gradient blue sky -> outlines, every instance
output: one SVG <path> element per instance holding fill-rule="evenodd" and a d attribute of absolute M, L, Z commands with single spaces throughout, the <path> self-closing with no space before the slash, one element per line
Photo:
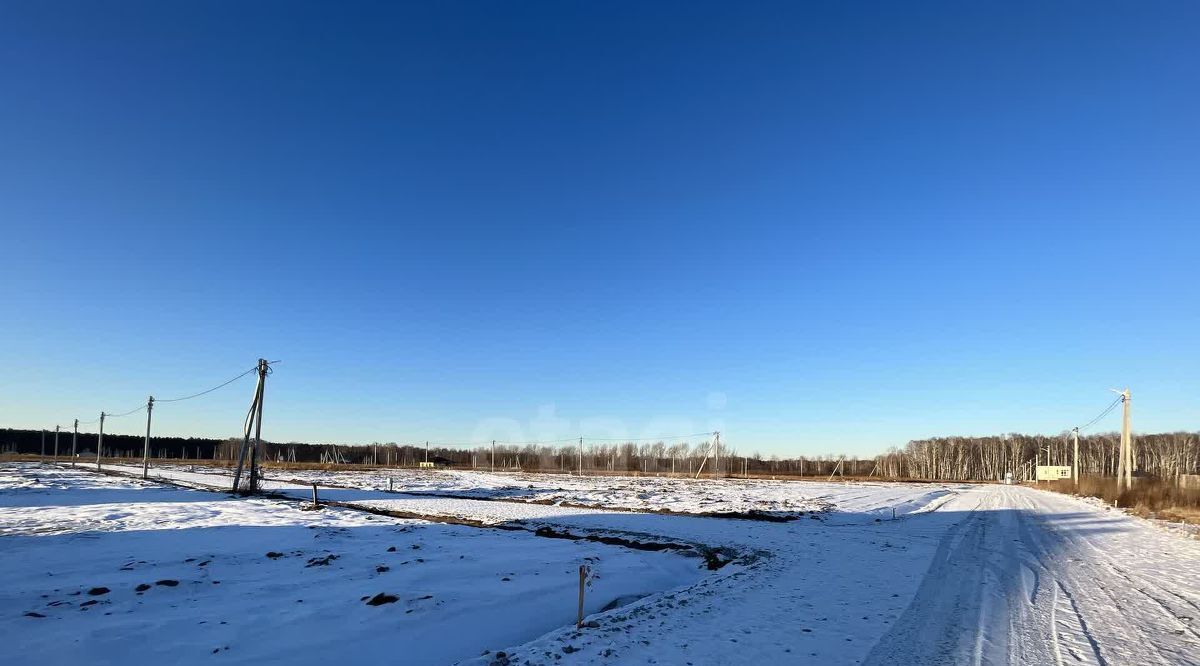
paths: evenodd
<path fill-rule="evenodd" d="M 49 427 L 216 385 L 264 357 L 284 360 L 268 383 L 264 436 L 278 440 L 390 441 L 647 435 L 721 428 L 732 447 L 781 454 L 877 451 L 928 435 L 1064 430 L 1104 409 L 1111 387 L 1132 387 L 1137 430 L 1196 429 L 1200 418 L 1200 4 L 1188 2 L 752 3 L 545 2 L 308 3 L 31 1 L 0 4 L 0 426 Z M 159 433 L 221 436 L 236 434 L 253 386 L 245 380 L 208 397 L 155 410 Z M 111 431 L 137 433 L 145 423 L 135 417 L 111 422 Z"/>

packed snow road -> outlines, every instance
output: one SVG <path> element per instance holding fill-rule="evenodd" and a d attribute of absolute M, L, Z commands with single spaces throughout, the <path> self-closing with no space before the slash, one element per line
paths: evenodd
<path fill-rule="evenodd" d="M 1158 530 L 1141 520 L 1053 493 L 1011 486 L 985 486 L 959 496 L 944 507 L 944 511 L 963 511 L 963 519 L 942 534 L 932 562 L 907 610 L 868 654 L 865 664 L 1200 664 L 1200 543 Z"/>
<path fill-rule="evenodd" d="M 505 479 L 486 479 L 487 499 L 447 496 L 436 472 L 425 476 L 414 489 L 398 483 L 393 494 L 373 475 L 323 473 L 321 496 L 373 510 L 534 530 L 545 528 L 571 534 L 620 534 L 633 540 L 702 544 L 741 553 L 739 562 L 690 585 L 660 592 L 618 608 L 591 614 L 583 631 L 567 625 L 532 639 L 522 638 L 476 659 L 481 664 L 619 663 L 738 664 L 749 662 L 839 664 L 1200 664 L 1200 565 L 1200 543 L 1095 503 L 1017 486 L 765 483 L 761 499 L 751 483 L 666 484 L 652 479 L 624 479 L 610 488 L 610 479 L 543 479 L 521 476 L 519 494 L 507 488 Z M 636 501 L 664 503 L 672 492 L 673 510 L 720 511 L 711 499 L 727 491 L 741 508 L 789 510 L 821 504 L 823 509 L 789 522 L 763 522 L 629 511 Z M 176 482 L 224 486 L 227 482 L 211 470 L 160 469 L 153 472 Z M 306 498 L 312 488 L 275 480 L 271 491 Z M 555 493 L 582 507 L 528 502 Z M 446 478 L 457 492 L 470 484 L 460 473 Z M 654 499 L 637 496 L 640 483 Z M 621 510 L 603 508 L 610 501 Z"/>

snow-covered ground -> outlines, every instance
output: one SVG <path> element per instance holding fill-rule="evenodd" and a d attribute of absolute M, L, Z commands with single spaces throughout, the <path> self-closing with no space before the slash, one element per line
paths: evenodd
<path fill-rule="evenodd" d="M 476 485 L 466 473 L 405 474 L 412 482 L 391 481 L 396 492 L 386 492 L 387 479 L 377 474 L 320 473 L 322 498 L 397 514 L 463 519 L 515 529 L 485 546 L 499 569 L 455 571 L 453 559 L 442 570 L 470 590 L 478 587 L 473 578 L 513 569 L 524 552 L 535 552 L 566 572 L 570 566 L 551 552 L 552 545 L 586 542 L 536 538 L 531 551 L 510 544 L 523 530 L 586 535 L 624 535 L 628 540 L 724 547 L 741 558 L 720 571 L 686 580 L 669 571 L 656 580 L 657 593 L 629 605 L 588 616 L 592 626 L 579 630 L 559 616 L 543 618 L 554 628 L 534 628 L 503 643 L 491 639 L 479 663 L 622 663 L 1017 664 L 1200 664 L 1200 543 L 1099 505 L 1029 488 L 1003 486 L 670 481 L 652 478 L 630 479 L 481 475 Z M 238 506 L 260 505 L 299 516 L 295 531 L 313 536 L 304 521 L 345 519 L 392 531 L 402 525 L 423 534 L 430 524 L 330 510 L 309 514 L 285 503 L 176 491 Z M 0 570 L 27 603 L 50 554 L 10 555 L 11 547 L 0 549 Z M 21 509 L 21 521 L 0 507 L 0 528 L 30 534 L 59 531 L 63 522 L 90 520 L 64 505 L 62 514 L 37 519 L 38 508 Z M 456 641 L 485 615 L 461 598 L 458 613 L 423 626 L 423 641 Z M 374 617 L 349 589 L 322 614 L 328 624 L 314 641 L 342 642 L 341 621 Z M 0 630 L 7 635 L 48 619 L 24 618 L 10 591 L 3 591 Z M 225 487 L 227 477 L 179 468 L 154 471 L 177 482 Z M 794 512 L 795 521 L 767 522 L 682 515 L 754 511 Z M 291 589 L 277 594 L 265 580 L 258 585 L 263 606 L 240 609 L 257 617 L 283 608 Z M 161 502 L 141 520 L 173 525 L 185 502 Z M 105 571 L 78 550 L 64 557 L 76 563 L 81 586 Z M 446 581 L 419 573 L 406 582 L 439 600 Z M 634 571 L 652 554 L 590 543 L 602 557 L 625 552 Z M 267 483 L 275 493 L 305 497 L 307 478 Z M 346 527 L 341 550 L 371 542 L 370 529 Z M 365 595 L 379 586 L 369 571 L 356 585 L 328 580 L 330 591 L 344 584 Z M 382 633 L 394 660 L 406 663 L 407 641 Z M 395 538 L 389 533 L 362 547 L 364 569 L 375 560 L 374 549 Z M 558 609 L 560 590 L 521 602 Z M 237 661 L 265 653 L 233 647 L 220 658 Z M 226 539 L 195 538 L 194 558 Z M 297 663 L 321 663 L 310 650 L 287 652 Z M 167 635 L 183 634 L 176 645 L 194 638 L 190 628 L 173 624 Z M 57 634 L 68 639 L 90 635 L 85 624 Z M 601 581 L 626 575 L 605 563 Z M 214 618 L 219 603 L 193 602 Z M 126 636 L 163 628 L 127 626 Z M 127 509 L 119 502 L 102 510 L 118 516 Z M 87 483 L 130 483 L 93 476 Z M 656 552 L 667 563 L 691 560 Z M 675 514 L 630 511 L 664 508 Z M 540 503 L 554 493 L 562 504 Z M 447 553 L 461 552 L 448 537 Z M 21 536 L 26 541 L 60 538 Z"/>
<path fill-rule="evenodd" d="M 599 575 L 588 589 L 586 611 L 595 612 L 615 601 L 691 584 L 710 575 L 699 560 L 663 552 L 643 552 L 582 541 L 543 539 L 521 531 L 492 530 L 382 517 L 345 509 L 302 511 L 295 503 L 239 498 L 45 466 L 0 466 L 0 664 L 32 664 L 367 663 L 444 664 L 531 639 L 575 620 L 579 564 L 589 563 Z M 396 601 L 375 606 L 365 603 L 378 594 L 393 595 Z"/>
<path fill-rule="evenodd" d="M 933 500 L 949 494 L 955 486 L 940 484 L 870 483 L 651 477 L 587 476 L 535 473 L 494 473 L 448 470 L 379 469 L 367 471 L 267 470 L 265 487 L 278 488 L 308 487 L 314 481 L 321 486 L 383 491 L 390 489 L 408 494 L 513 501 L 566 506 L 707 515 L 756 513 L 781 518 L 796 518 L 819 511 L 823 518 L 839 519 L 836 514 L 890 518 L 892 509 L 899 515 L 928 508 Z M 180 476 L 180 472 L 225 476 L 233 474 L 228 468 L 187 465 L 156 467 L 152 473 L 173 479 L 187 478 L 200 483 L 231 484 L 200 476 Z M 112 466 L 122 471 L 141 472 L 138 466 Z"/>

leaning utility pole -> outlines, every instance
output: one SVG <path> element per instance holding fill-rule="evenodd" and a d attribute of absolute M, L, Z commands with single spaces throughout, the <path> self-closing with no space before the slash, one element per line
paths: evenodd
<path fill-rule="evenodd" d="M 247 494 L 255 492 L 258 484 L 257 451 L 261 444 L 261 428 L 262 412 L 265 384 L 265 379 L 269 371 L 269 362 L 260 358 L 258 364 L 258 380 L 253 401 L 244 423 L 244 438 L 239 454 L 233 485 L 233 492 L 241 492 L 240 487 L 241 475 L 248 458 L 249 466 L 249 484 Z M 252 429 L 254 433 L 254 441 L 252 446 L 250 440 Z"/>
<path fill-rule="evenodd" d="M 1079 483 L 1079 428 L 1075 427 L 1072 432 L 1073 432 L 1074 453 L 1073 458 L 1073 477 L 1075 486 L 1078 487 Z"/>
<path fill-rule="evenodd" d="M 97 446 L 97 454 L 96 463 L 97 469 L 99 472 L 101 465 L 101 456 L 102 448 L 105 413 L 102 411 L 100 415 L 99 430 Z"/>
<path fill-rule="evenodd" d="M 148 479 L 148 462 L 152 412 L 154 401 L 153 397 L 149 396 L 147 404 L 147 416 L 146 433 L 144 442 L 143 469 L 143 479 Z"/>

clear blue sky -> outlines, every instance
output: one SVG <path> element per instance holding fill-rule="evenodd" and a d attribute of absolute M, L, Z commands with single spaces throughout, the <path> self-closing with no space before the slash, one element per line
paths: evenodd
<path fill-rule="evenodd" d="M 721 428 L 732 447 L 766 453 L 874 452 L 928 435 L 1064 430 L 1104 409 L 1112 388 L 1131 386 L 1137 430 L 1198 429 L 1200 407 L 1200 3 L 864 3 L 430 2 L 426 3 L 30 2 L 0 4 L 0 425 L 43 428 L 206 388 L 267 357 L 284 361 L 268 382 L 264 435 L 271 439 L 362 441 L 668 434 Z M 155 410 L 160 433 L 236 435 L 253 386 L 245 380 L 211 396 Z M 141 416 L 110 422 L 116 432 L 139 432 Z"/>

